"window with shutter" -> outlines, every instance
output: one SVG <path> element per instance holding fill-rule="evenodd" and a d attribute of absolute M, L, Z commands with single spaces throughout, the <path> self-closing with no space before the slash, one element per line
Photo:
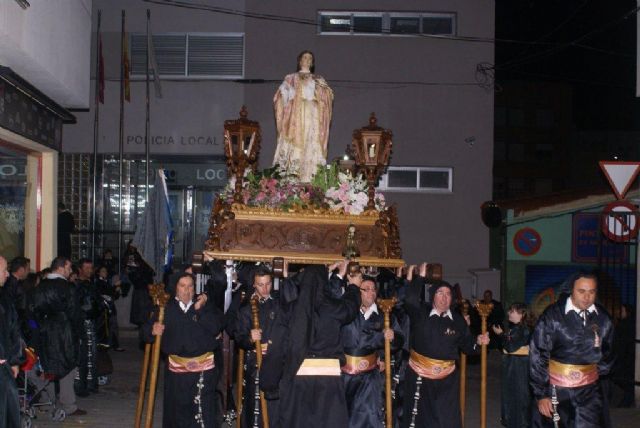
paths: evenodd
<path fill-rule="evenodd" d="M 158 65 L 160 76 L 164 78 L 190 78 L 231 79 L 242 78 L 244 74 L 244 34 L 240 33 L 167 33 L 167 34 L 153 34 L 153 43 L 156 61 Z M 145 76 L 146 53 L 146 34 L 131 34 L 130 41 L 131 63 L 132 77 L 140 77 Z"/>

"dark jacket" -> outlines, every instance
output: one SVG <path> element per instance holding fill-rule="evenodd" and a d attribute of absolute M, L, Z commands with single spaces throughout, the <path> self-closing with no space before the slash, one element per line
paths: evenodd
<path fill-rule="evenodd" d="M 102 299 L 95 284 L 88 280 L 79 280 L 75 285 L 75 293 L 77 305 L 81 315 L 84 320 L 94 320 L 98 318 L 101 313 L 101 305 Z"/>
<path fill-rule="evenodd" d="M 36 351 L 45 372 L 62 378 L 78 365 L 79 345 L 79 335 L 81 327 L 81 318 L 73 285 L 61 277 L 48 277 L 42 281 L 33 293 L 33 308 L 38 328 L 39 338 L 39 347 Z"/>

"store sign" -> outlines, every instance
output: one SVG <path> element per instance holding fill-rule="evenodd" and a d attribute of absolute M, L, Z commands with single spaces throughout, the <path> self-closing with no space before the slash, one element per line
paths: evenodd
<path fill-rule="evenodd" d="M 26 160 L 22 159 L 12 158 L 0 158 L 0 181 L 6 182 L 9 181 L 13 181 L 26 182 Z"/>
<path fill-rule="evenodd" d="M 598 263 L 599 258 L 621 262 L 627 262 L 629 255 L 628 250 L 628 246 L 616 243 L 607 239 L 602 236 L 601 225 L 601 214 L 597 213 L 576 213 L 573 217 L 572 252 L 572 261 L 576 263 Z"/>
<path fill-rule="evenodd" d="M 0 126 L 5 128 L 29 139 L 45 145 L 54 149 L 59 150 L 61 146 L 62 132 L 62 120 L 46 108 L 22 91 L 10 84 L 0 81 Z"/>

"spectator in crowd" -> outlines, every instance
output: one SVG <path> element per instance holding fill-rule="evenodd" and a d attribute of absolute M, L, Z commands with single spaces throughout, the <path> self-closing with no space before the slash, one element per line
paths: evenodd
<path fill-rule="evenodd" d="M 113 277 L 118 281 L 114 284 L 111 279 L 107 267 L 102 266 L 97 269 L 95 282 L 97 291 L 101 296 L 104 302 L 105 314 L 99 323 L 101 331 L 99 335 L 104 335 L 103 343 L 107 344 L 119 353 L 125 350 L 119 346 L 119 330 L 117 318 L 117 310 L 115 302 L 121 295 L 120 283 L 118 275 Z"/>
<path fill-rule="evenodd" d="M 98 262 L 98 266 L 107 268 L 108 276 L 112 276 L 116 273 L 117 269 L 118 261 L 117 259 L 113 257 L 113 254 L 111 249 L 108 248 L 104 250 L 102 257 Z"/>
<path fill-rule="evenodd" d="M 2 292 L 6 294 L 8 298 L 14 305 L 19 315 L 20 315 L 20 309 L 22 309 L 24 305 L 23 299 L 24 297 L 24 293 L 22 287 L 22 283 L 26 278 L 30 270 L 30 260 L 22 256 L 18 256 L 11 260 L 9 264 L 9 277 L 2 288 Z"/>
<path fill-rule="evenodd" d="M 13 379 L 17 376 L 23 353 L 22 344 L 17 316 L 12 303 L 4 293 L 0 293 L 0 427 L 20 427 L 20 411 L 16 381 Z M 0 287 L 4 286 L 8 275 L 6 259 L 0 255 Z"/>
<path fill-rule="evenodd" d="M 45 373 L 52 375 L 59 380 L 59 389 L 58 400 L 61 408 L 66 412 L 67 416 L 75 416 L 86 415 L 85 411 L 78 408 L 76 404 L 76 398 L 73 386 L 78 363 L 80 337 L 82 324 L 76 299 L 74 287 L 68 280 L 71 273 L 71 263 L 69 259 L 63 256 L 58 256 L 51 262 L 51 271 L 33 292 L 33 308 L 41 339 L 36 350 Z M 54 396 L 53 385 L 49 385 L 49 395 Z"/>
<path fill-rule="evenodd" d="M 58 217 L 57 232 L 58 254 L 67 258 L 70 259 L 72 250 L 71 243 L 71 235 L 75 230 L 75 221 L 73 215 L 68 210 L 62 202 L 58 203 Z"/>
<path fill-rule="evenodd" d="M 487 318 L 487 326 L 491 327 L 495 326 L 501 329 L 504 328 L 505 313 L 501 302 L 493 299 L 493 294 L 491 290 L 488 289 L 484 291 L 482 302 L 486 304 L 494 304 L 491 312 Z M 489 335 L 490 339 L 489 348 L 501 349 L 500 337 L 498 336 L 492 328 L 489 328 Z"/>

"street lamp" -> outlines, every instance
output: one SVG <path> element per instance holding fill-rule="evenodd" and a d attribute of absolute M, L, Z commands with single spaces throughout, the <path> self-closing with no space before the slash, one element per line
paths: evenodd
<path fill-rule="evenodd" d="M 243 203 L 242 194 L 242 189 L 244 174 L 248 166 L 255 170 L 259 152 L 261 139 L 259 122 L 247 120 L 248 113 L 246 107 L 242 106 L 239 119 L 231 120 L 226 120 L 224 124 L 224 142 L 227 167 L 229 176 L 235 176 L 234 202 L 239 203 Z"/>
<path fill-rule="evenodd" d="M 368 199 L 367 210 L 375 210 L 375 186 L 379 178 L 387 168 L 390 159 L 392 144 L 392 132 L 377 126 L 377 120 L 374 113 L 371 113 L 368 126 L 358 129 L 353 132 L 352 145 L 353 152 L 355 156 L 355 163 L 359 171 L 363 172 L 368 183 Z"/>

